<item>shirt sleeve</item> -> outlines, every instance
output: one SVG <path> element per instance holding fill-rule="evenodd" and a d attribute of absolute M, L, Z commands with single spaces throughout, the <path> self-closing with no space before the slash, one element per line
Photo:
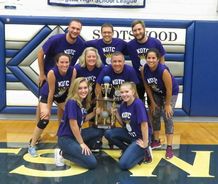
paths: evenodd
<path fill-rule="evenodd" d="M 67 104 L 68 105 L 64 107 L 68 109 L 64 109 L 68 112 L 68 118 L 69 120 L 74 119 L 72 120 L 77 120 L 77 111 L 78 107 L 76 101 L 72 100 L 69 100 Z"/>
<path fill-rule="evenodd" d="M 54 36 L 53 36 L 51 37 L 46 41 L 42 47 L 44 53 L 46 54 L 51 50 L 53 49 L 53 44 L 54 46 L 56 41 L 54 40 L 56 40 Z"/>
<path fill-rule="evenodd" d="M 141 124 L 143 122 L 148 122 L 148 118 L 147 111 L 145 107 L 143 102 L 139 99 L 137 101 L 136 107 L 135 105 L 136 111 L 136 117 L 138 117 L 137 120 L 137 124 Z"/>
<path fill-rule="evenodd" d="M 103 79 L 106 74 L 107 76 L 108 70 L 108 66 L 104 67 L 103 67 L 101 71 L 96 80 L 96 83 L 101 84 L 103 83 Z"/>
<path fill-rule="evenodd" d="M 139 82 L 137 75 L 134 68 L 131 67 L 129 71 L 130 73 L 129 77 L 130 75 L 130 81 L 134 82 L 136 84 L 140 83 Z"/>

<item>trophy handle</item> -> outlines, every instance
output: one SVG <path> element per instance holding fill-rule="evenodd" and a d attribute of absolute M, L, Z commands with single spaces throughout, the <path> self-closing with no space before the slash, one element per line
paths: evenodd
<path fill-rule="evenodd" d="M 95 124 L 97 127 L 98 123 L 98 116 L 97 112 L 95 112 Z M 99 106 L 99 96 L 97 96 L 96 99 L 96 111 L 97 109 Z"/>
<path fill-rule="evenodd" d="M 112 111 L 111 118 L 111 128 L 115 123 L 115 121 L 116 119 L 114 111 Z M 112 109 L 114 109 L 116 104 L 115 101 L 116 100 L 113 100 L 112 105 Z"/>

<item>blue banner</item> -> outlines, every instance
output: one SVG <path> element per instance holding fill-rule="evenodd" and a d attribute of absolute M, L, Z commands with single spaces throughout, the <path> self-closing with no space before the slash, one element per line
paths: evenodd
<path fill-rule="evenodd" d="M 145 0 L 48 0 L 48 4 L 51 5 L 66 6 L 83 7 L 98 7 L 115 8 L 144 8 L 145 6 Z"/>

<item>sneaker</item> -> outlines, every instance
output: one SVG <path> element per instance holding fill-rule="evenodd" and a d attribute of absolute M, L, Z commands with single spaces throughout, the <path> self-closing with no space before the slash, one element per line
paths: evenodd
<path fill-rule="evenodd" d="M 147 146 L 149 147 L 145 150 L 145 154 L 144 163 L 151 163 L 153 158 L 151 146 Z"/>
<path fill-rule="evenodd" d="M 161 147 L 161 145 L 160 140 L 153 140 L 151 144 L 151 149 L 156 149 Z"/>
<path fill-rule="evenodd" d="M 100 152 L 100 151 L 102 147 L 102 141 L 97 141 L 94 145 L 91 150 L 92 152 L 96 153 Z"/>
<path fill-rule="evenodd" d="M 167 146 L 166 153 L 165 157 L 167 158 L 165 159 L 171 159 L 174 155 L 172 148 L 172 146 Z"/>
<path fill-rule="evenodd" d="M 34 146 L 29 146 L 28 149 L 28 153 L 33 157 L 38 157 L 38 155 Z"/>
<path fill-rule="evenodd" d="M 64 158 L 62 157 L 61 150 L 58 148 L 56 148 L 54 152 L 55 165 L 59 167 L 65 166 L 64 165 Z"/>

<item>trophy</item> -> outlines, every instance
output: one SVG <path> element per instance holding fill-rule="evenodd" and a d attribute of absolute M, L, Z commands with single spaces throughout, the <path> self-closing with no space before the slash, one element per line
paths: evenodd
<path fill-rule="evenodd" d="M 102 87 L 102 91 L 104 95 L 104 99 L 107 100 L 108 98 L 108 94 L 110 93 L 112 86 L 110 83 L 111 82 L 111 78 L 108 76 L 104 76 L 103 80 L 103 84 L 101 85 Z"/>
<path fill-rule="evenodd" d="M 108 97 L 109 92 L 110 93 L 112 86 L 110 83 L 111 82 L 111 78 L 108 76 L 104 76 L 103 80 L 103 84 L 101 85 L 102 89 L 102 94 L 103 92 L 104 97 L 100 98 L 97 95 L 96 102 L 96 108 L 100 108 L 101 110 L 101 111 L 98 115 L 96 112 L 95 121 L 95 126 L 97 126 L 99 128 L 108 129 L 112 127 L 114 125 L 115 121 L 115 116 L 113 112 L 111 112 L 111 108 L 114 107 L 115 103 L 115 100 Z"/>
<path fill-rule="evenodd" d="M 101 113 L 101 117 L 103 118 L 103 125 L 105 126 L 107 122 L 107 117 L 108 119 L 109 115 L 108 111 L 103 110 Z"/>

